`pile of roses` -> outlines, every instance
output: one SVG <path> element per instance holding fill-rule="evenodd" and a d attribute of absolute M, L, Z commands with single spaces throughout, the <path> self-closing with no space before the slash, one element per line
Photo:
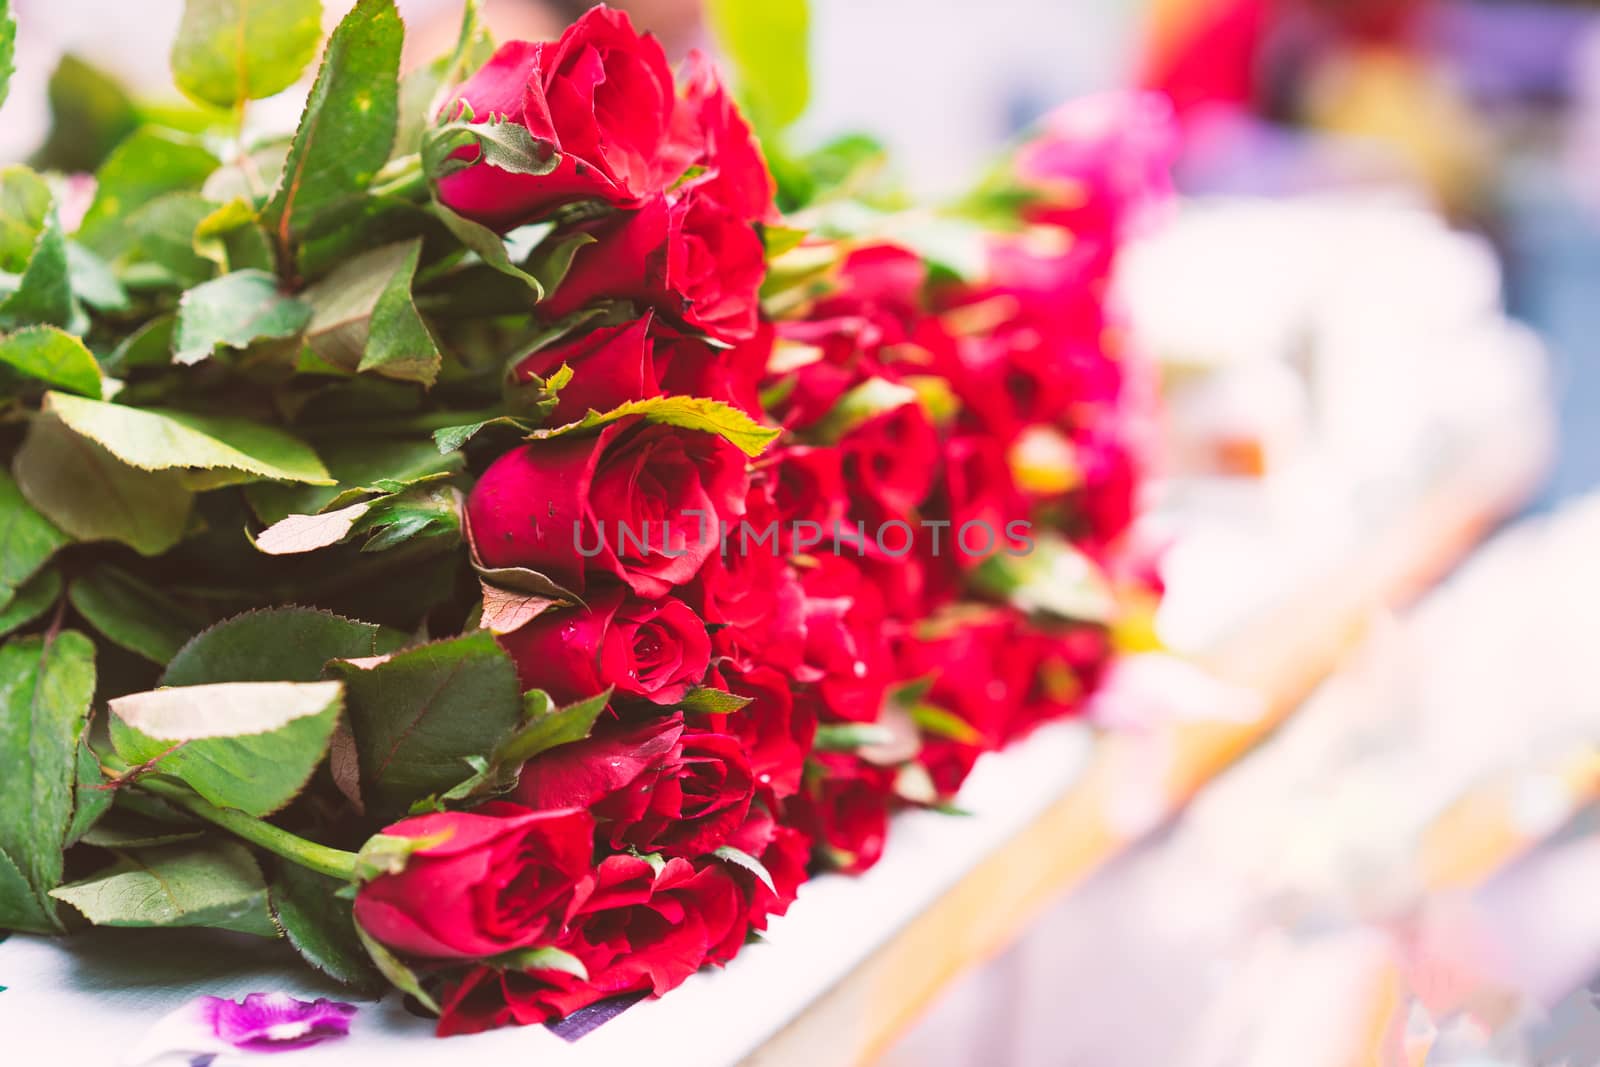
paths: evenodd
<path fill-rule="evenodd" d="M 863 872 L 881 858 L 896 809 L 950 807 L 978 757 L 1083 709 L 1116 652 L 1117 629 L 1159 591 L 1129 539 L 1139 488 L 1143 380 L 1105 295 L 1119 244 L 1165 189 L 1166 116 L 1148 99 L 1108 98 L 1065 107 L 984 187 L 942 221 L 979 249 L 978 263 L 958 270 L 874 203 L 863 225 L 814 181 L 806 197 L 784 195 L 716 68 L 697 54 L 675 75 L 657 41 L 602 5 L 553 41 L 484 47 L 470 7 L 460 46 L 417 91 L 392 94 L 391 122 L 405 139 L 409 98 L 426 100 L 410 154 L 397 142 L 327 196 L 314 184 L 343 163 L 314 140 L 317 121 L 359 123 L 371 108 L 336 110 L 392 43 L 388 0 L 363 0 L 335 34 L 277 186 L 250 190 L 251 148 L 185 195 L 190 277 L 142 242 L 143 215 L 120 223 L 134 238 L 94 241 L 98 198 L 70 238 L 53 206 L 34 244 L 68 240 L 123 293 L 121 307 L 70 294 L 58 321 L 11 321 L 9 372 L 39 383 L 13 392 L 30 425 L 2 489 L 57 539 L 12 595 L 57 567 L 66 578 L 7 643 L 39 689 L 69 687 L 52 657 L 70 637 L 102 651 L 64 717 L 61 827 L 42 871 L 37 844 L 0 827 L 0 925 L 57 932 L 88 923 L 171 925 L 104 911 L 100 888 L 170 862 L 230 863 L 239 891 L 192 914 L 193 923 L 287 937 L 313 964 L 357 986 L 380 976 L 439 1013 L 442 1035 L 548 1021 L 612 996 L 666 993 L 703 966 L 726 964 L 822 869 Z M 75 470 L 49 449 L 66 433 L 140 493 L 124 523 L 160 526 L 140 510 L 166 486 L 193 495 L 174 531 L 141 542 L 88 521 L 52 489 Z M 99 364 L 92 397 L 28 363 L 14 339 L 70 338 Z M 127 618 L 166 603 L 177 639 L 135 636 Z M 160 446 L 129 438 L 132 416 L 169 420 Z"/>

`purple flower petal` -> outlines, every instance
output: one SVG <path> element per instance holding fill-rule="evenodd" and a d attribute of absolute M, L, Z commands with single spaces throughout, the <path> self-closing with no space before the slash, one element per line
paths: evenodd
<path fill-rule="evenodd" d="M 202 998 L 201 1014 L 218 1038 L 238 1048 L 256 1051 L 276 1051 L 302 1048 L 328 1039 L 347 1036 L 356 1006 L 322 998 L 312 1002 L 302 1001 L 282 993 L 254 993 L 239 1002 L 217 997 Z"/>

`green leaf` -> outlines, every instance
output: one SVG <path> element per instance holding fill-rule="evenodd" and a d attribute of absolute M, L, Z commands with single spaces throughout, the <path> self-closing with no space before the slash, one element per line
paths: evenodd
<path fill-rule="evenodd" d="M 69 279 L 72 292 L 85 303 L 101 312 L 122 312 L 131 308 L 128 295 L 109 263 L 77 241 L 69 239 L 66 246 Z"/>
<path fill-rule="evenodd" d="M 8 94 L 10 80 L 14 70 L 14 56 L 16 29 L 15 20 L 11 17 L 9 0 L 0 0 L 0 106 L 3 106 Z"/>
<path fill-rule="evenodd" d="M 74 844 L 90 831 L 110 809 L 115 798 L 115 791 L 108 787 L 97 756 L 90 745 L 90 731 L 87 727 L 80 736 L 75 764 L 74 809 L 66 840 L 69 845 Z"/>
<path fill-rule="evenodd" d="M 112 374 L 121 374 L 132 368 L 168 365 L 171 360 L 172 339 L 175 323 L 175 314 L 165 314 L 152 319 L 124 337 L 103 361 L 105 371 Z"/>
<path fill-rule="evenodd" d="M 569 953 L 552 945 L 513 951 L 493 957 L 486 961 L 488 965 L 502 970 L 519 972 L 552 971 L 568 974 L 586 982 L 590 976 L 581 960 Z"/>
<path fill-rule="evenodd" d="M 210 356 L 220 344 L 241 349 L 258 340 L 288 338 L 298 335 L 311 319 L 312 309 L 308 304 L 280 292 L 276 276 L 261 270 L 242 270 L 213 279 L 185 292 L 179 303 L 174 339 L 174 362 L 192 365 Z"/>
<path fill-rule="evenodd" d="M 99 443 L 127 464 L 148 471 L 182 468 L 235 470 L 268 478 L 317 484 L 334 484 L 312 448 L 281 430 L 240 418 L 201 416 L 185 412 L 137 408 L 54 393 L 45 394 L 45 408 L 78 433 Z"/>
<path fill-rule="evenodd" d="M 449 538 L 451 546 L 459 541 L 462 528 L 462 501 L 460 493 L 451 486 L 425 485 L 377 499 L 355 523 L 356 530 L 373 534 L 362 547 L 363 552 L 381 552 L 421 538 Z"/>
<path fill-rule="evenodd" d="M 301 956 L 323 973 L 365 995 L 376 996 L 383 991 L 383 978 L 373 965 L 357 934 L 351 903 L 336 896 L 341 883 L 293 863 L 283 863 L 271 888 L 270 901 L 274 920 Z"/>
<path fill-rule="evenodd" d="M 99 167 L 94 197 L 78 229 L 75 238 L 100 255 L 113 259 L 127 248 L 128 235 L 122 225 L 134 212 L 168 194 L 199 189 L 207 176 L 219 166 L 216 157 L 204 147 L 180 135 L 145 127 L 123 141 Z"/>
<path fill-rule="evenodd" d="M 439 352 L 411 300 L 410 287 L 421 244 L 415 241 L 398 243 L 372 250 L 347 261 L 301 294 L 314 310 L 307 331 L 307 346 L 325 363 L 349 371 L 383 368 L 392 363 L 394 377 L 430 382 L 438 370 Z"/>
<path fill-rule="evenodd" d="M 1033 550 L 1020 556 L 1001 551 L 989 557 L 973 573 L 975 584 L 983 591 L 1006 600 L 1023 612 L 1082 622 L 1108 623 L 1115 617 L 1117 605 L 1108 580 L 1096 562 L 1059 536 L 1038 536 Z"/>
<path fill-rule="evenodd" d="M 47 141 L 34 157 L 33 164 L 42 168 L 66 172 L 94 171 L 114 148 L 138 126 L 141 118 L 129 96 L 116 81 L 75 55 L 62 56 L 48 83 L 48 97 L 52 121 Z"/>
<path fill-rule="evenodd" d="M 72 300 L 66 242 L 49 188 L 40 176 L 20 165 L 0 168 L 0 270 L 21 274 L 15 289 L 0 302 L 0 329 L 12 329 L 23 325 L 50 324 L 66 327 L 75 325 L 77 314 Z"/>
<path fill-rule="evenodd" d="M 15 481 L 4 471 L 0 469 L 0 606 L 4 603 L 47 562 L 56 551 L 68 542 L 69 538 L 27 502 Z"/>
<path fill-rule="evenodd" d="M 95 925 L 119 927 L 213 927 L 271 937 L 276 935 L 267 907 L 267 891 L 259 868 L 247 849 L 235 842 L 219 840 L 206 843 L 169 846 L 121 853 L 112 866 L 90 878 L 57 888 L 51 895 L 73 906 Z"/>
<path fill-rule="evenodd" d="M 891 743 L 895 740 L 893 734 L 883 726 L 867 723 L 820 724 L 816 732 L 814 748 L 819 751 L 848 751 Z"/>
<path fill-rule="evenodd" d="M 678 704 L 685 713 L 712 715 L 725 715 L 735 713 L 750 703 L 752 699 L 714 688 L 702 686 L 691 689 Z"/>
<path fill-rule="evenodd" d="M 198 194 L 184 191 L 162 195 L 138 208 L 103 242 L 124 284 L 131 290 L 188 289 L 212 277 L 217 265 L 195 251 L 195 233 L 213 212 L 214 206 Z"/>
<path fill-rule="evenodd" d="M 285 607 L 244 613 L 223 621 L 200 633 L 173 658 L 160 682 L 167 686 L 192 686 L 210 683 L 254 681 L 315 682 L 323 677 L 324 667 L 330 660 L 371 657 L 388 650 L 380 627 L 311 608 Z"/>
<path fill-rule="evenodd" d="M 65 631 L 50 639 L 41 636 L 13 639 L 0 646 L 0 766 L 6 769 L 0 780 L 0 847 L 29 885 L 39 909 L 54 920 L 55 909 L 47 894 L 62 882 L 63 852 L 72 815 L 77 747 L 87 719 L 95 685 L 94 645 L 76 631 Z"/>
<path fill-rule="evenodd" d="M 805 111 L 809 97 L 809 14 L 807 0 L 707 0 L 705 16 L 722 52 L 726 55 L 736 76 L 737 92 L 759 128 L 775 131 L 790 125 Z"/>
<path fill-rule="evenodd" d="M 51 326 L 38 326 L 24 329 L 0 338 L 0 363 L 8 365 L 26 377 L 97 399 L 102 395 L 102 381 L 100 368 L 93 355 L 78 337 Z"/>
<path fill-rule="evenodd" d="M 17 864 L 4 851 L 0 851 L 0 939 L 7 930 L 51 934 L 60 932 L 61 926 L 53 905 L 43 905 Z"/>
<path fill-rule="evenodd" d="M 225 271 L 261 270 L 270 273 L 275 269 L 273 253 L 266 235 L 259 224 L 257 212 L 251 202 L 243 197 L 235 197 L 209 214 L 197 226 L 191 239 L 194 253 L 212 262 Z"/>
<path fill-rule="evenodd" d="M 776 896 L 777 890 L 769 871 L 759 859 L 733 846 L 724 845 L 715 850 L 714 855 L 747 871 L 754 875 Z"/>
<path fill-rule="evenodd" d="M 421 156 L 424 175 L 432 182 L 481 162 L 513 174 L 540 176 L 551 173 L 560 164 L 560 156 L 549 142 L 536 140 L 520 120 L 492 113 L 482 122 L 473 122 L 470 107 L 463 101 L 459 101 L 463 117 L 429 129 L 423 138 Z M 456 153 L 463 149 L 476 149 L 460 157 Z"/>
<path fill-rule="evenodd" d="M 69 599 L 73 607 L 99 632 L 114 643 L 159 665 L 167 664 L 200 628 L 200 620 L 163 593 L 115 567 L 102 563 L 72 580 L 69 590 Z"/>
<path fill-rule="evenodd" d="M 211 803 L 259 817 L 276 812 L 296 797 L 326 754 L 342 704 L 342 688 L 339 682 L 233 682 L 159 689 L 111 699 L 111 739 L 118 756 L 132 765 L 149 765 L 153 770 L 178 778 Z"/>
<path fill-rule="evenodd" d="M 183 16 L 170 56 L 176 86 L 195 102 L 232 110 L 248 101 L 271 96 L 293 85 L 313 58 L 321 38 L 321 0 L 186 0 Z"/>
<path fill-rule="evenodd" d="M 625 418 L 640 416 L 646 421 L 675 426 L 718 435 L 733 444 L 750 457 L 758 456 L 782 431 L 776 428 L 763 427 L 737 408 L 725 403 L 704 398 L 681 396 L 663 396 L 628 402 L 605 413 L 591 411 L 582 419 L 557 428 L 535 430 L 528 436 L 535 441 L 593 430 Z"/>
<path fill-rule="evenodd" d="M 318 450 L 331 474 L 339 481 L 337 487 L 282 483 L 253 483 L 244 490 L 252 509 L 264 523 L 273 524 L 292 514 L 314 514 L 329 507 L 350 504 L 365 494 L 355 490 L 389 484 L 400 488 L 462 469 L 461 456 L 444 456 L 426 440 L 402 439 L 364 436 L 318 443 Z"/>
<path fill-rule="evenodd" d="M 0 636 L 6 635 L 31 623 L 40 617 L 54 605 L 61 593 L 62 583 L 59 573 L 52 568 L 39 572 L 18 590 L 0 609 Z"/>
<path fill-rule="evenodd" d="M 927 703 L 915 703 L 908 709 L 913 722 L 925 733 L 970 745 L 980 744 L 983 740 L 981 733 L 963 719 L 946 709 Z"/>
<path fill-rule="evenodd" d="M 403 27 L 392 0 L 360 0 L 332 34 L 292 144 L 277 191 L 264 212 L 264 223 L 282 251 L 290 249 L 294 241 L 309 232 L 329 208 L 365 189 L 387 159 L 393 141 L 398 111 L 398 75 Z"/>
<path fill-rule="evenodd" d="M 826 444 L 834 444 L 852 430 L 870 420 L 904 405 L 918 402 L 918 394 L 912 387 L 873 376 L 860 383 L 842 395 L 831 410 L 806 431 L 808 437 Z"/>
<path fill-rule="evenodd" d="M 495 270 L 524 282 L 533 292 L 533 301 L 543 300 L 545 290 L 539 278 L 516 264 L 505 239 L 493 230 L 461 215 L 435 200 L 431 206 L 433 213 L 460 243 L 474 253 L 487 265 Z"/>
<path fill-rule="evenodd" d="M 401 246 L 406 253 L 385 283 L 373 307 L 362 357 L 356 368 L 358 372 L 374 371 L 382 376 L 431 386 L 437 378 L 442 359 L 437 343 L 415 306 L 412 294 L 412 285 L 421 250 L 420 239 Z"/>
<path fill-rule="evenodd" d="M 393 986 L 417 1000 L 423 1007 L 435 1014 L 440 1012 L 439 1005 L 422 987 L 417 975 L 393 953 L 369 934 L 356 922 L 356 931 L 359 939 L 375 966 Z"/>
<path fill-rule="evenodd" d="M 521 720 L 521 697 L 514 665 L 490 633 L 480 632 L 407 650 L 376 664 L 340 662 L 329 668 L 346 683 L 349 720 L 358 752 L 361 786 L 369 810 L 404 812 L 414 800 L 449 788 L 461 779 L 464 758 L 490 752 Z"/>
<path fill-rule="evenodd" d="M 530 433 L 535 427 L 526 421 L 509 416 L 497 416 L 490 419 L 434 430 L 433 437 L 437 450 L 441 454 L 448 454 L 461 448 L 480 432 L 487 428 L 499 426 Z"/>
<path fill-rule="evenodd" d="M 101 446 L 69 429 L 59 418 L 46 416 L 33 419 L 12 470 L 26 500 L 62 531 L 79 541 L 118 541 L 147 556 L 158 555 L 177 544 L 186 530 L 193 499 L 176 471 L 149 472 L 126 465 Z M 94 492 L 83 492 L 83 486 L 95 486 Z"/>
<path fill-rule="evenodd" d="M 598 718 L 608 705 L 612 694 L 612 688 L 585 700 L 557 709 L 549 710 L 550 699 L 543 691 L 533 690 L 525 697 L 530 713 L 527 721 L 494 752 L 494 763 L 506 767 L 517 767 L 544 751 L 587 738 Z"/>

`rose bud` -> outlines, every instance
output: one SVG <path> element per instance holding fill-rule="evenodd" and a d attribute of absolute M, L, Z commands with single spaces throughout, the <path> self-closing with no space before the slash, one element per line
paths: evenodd
<path fill-rule="evenodd" d="M 786 559 L 782 527 L 765 478 L 755 479 L 746 500 L 745 521 L 735 530 L 730 530 L 720 551 L 711 556 L 695 581 L 681 592 L 708 623 L 718 627 L 715 645 L 723 654 L 789 667 L 800 664 L 804 640 L 804 594 L 794 569 Z"/>
<path fill-rule="evenodd" d="M 472 812 L 445 812 L 406 819 L 383 830 L 385 835 L 428 842 L 409 856 L 401 872 L 381 875 L 361 887 L 354 906 L 356 920 L 374 938 L 403 954 L 436 959 L 470 959 L 487 957 L 534 945 L 559 933 L 580 894 L 592 855 L 594 823 L 589 813 L 577 807 L 535 811 L 497 801 Z"/>
<path fill-rule="evenodd" d="M 648 313 L 641 318 L 620 325 L 581 330 L 575 335 L 531 353 L 516 364 L 511 374 L 519 382 L 552 377 L 564 364 L 572 369 L 573 377 L 558 393 L 556 405 L 546 419 L 547 426 L 558 426 L 579 420 L 590 410 L 604 412 L 628 402 L 662 395 L 654 365 L 654 344 L 650 330 L 654 316 Z"/>
<path fill-rule="evenodd" d="M 952 556 L 962 568 L 972 568 L 1000 550 L 1021 551 L 1022 545 L 1008 528 L 1012 522 L 1025 519 L 1028 511 L 1015 485 L 1005 447 L 999 440 L 984 434 L 958 434 L 944 443 L 944 486 L 950 525 L 942 554 Z"/>
<path fill-rule="evenodd" d="M 705 679 L 712 647 L 703 622 L 684 602 L 671 598 L 654 601 L 639 600 L 612 586 L 591 595 L 586 606 L 547 612 L 499 639 L 515 663 L 523 686 L 543 689 L 559 704 L 582 700 L 615 685 L 617 696 L 639 698 L 657 704 L 672 705 Z"/>
<path fill-rule="evenodd" d="M 481 162 L 444 177 L 439 184 L 440 200 L 458 213 L 504 232 L 567 203 L 587 198 L 630 206 L 670 185 L 683 172 L 664 149 L 676 106 L 674 82 L 662 48 L 653 36 L 636 34 L 627 14 L 600 6 L 591 9 L 554 43 L 508 42 L 452 96 L 445 115 L 453 119 L 458 99 L 471 107 L 475 122 L 500 117 L 521 123 L 536 140 L 549 144 L 560 155 L 556 169 L 545 175 L 516 174 Z"/>
<path fill-rule="evenodd" d="M 723 342 L 733 343 L 753 337 L 757 328 L 758 291 L 765 274 L 765 248 L 753 226 L 691 184 L 675 194 L 655 197 L 638 209 L 602 219 L 588 227 L 596 241 L 578 249 L 561 284 L 540 306 L 547 315 L 560 317 L 598 300 L 627 299 L 656 308 L 664 317 Z"/>
<path fill-rule="evenodd" d="M 727 661 L 716 669 L 725 690 L 751 701 L 732 715 L 706 716 L 706 728 L 735 737 L 746 752 L 758 787 L 779 799 L 792 795 L 799 787 L 805 760 L 811 750 L 817 726 L 814 705 L 794 700 L 792 679 L 784 672 L 767 665 L 754 665 L 744 668 Z"/>
<path fill-rule="evenodd" d="M 920 403 L 901 404 L 866 421 L 849 431 L 840 441 L 845 482 L 852 489 L 851 517 L 867 520 L 869 533 L 888 521 L 913 519 L 918 506 L 926 499 L 938 470 L 939 446 L 937 436 Z M 887 532 L 883 538 L 889 550 L 898 550 L 905 539 L 890 542 Z"/>
<path fill-rule="evenodd" d="M 602 835 L 614 848 L 631 847 L 643 852 L 659 851 L 668 855 L 699 856 L 718 849 L 746 818 L 754 791 L 754 780 L 747 757 L 736 739 L 698 729 L 685 729 L 681 715 L 640 724 L 609 723 L 584 740 L 549 750 L 525 764 L 515 795 L 519 802 L 535 807 L 588 807 L 603 824 Z"/>
<path fill-rule="evenodd" d="M 646 860 L 630 855 L 607 856 L 594 873 L 595 888 L 572 923 L 571 933 L 556 945 L 583 962 L 588 979 L 552 970 L 521 972 L 479 966 L 448 983 L 441 998 L 440 1036 L 470 1033 L 507 1025 L 533 1025 L 560 1018 L 600 1000 L 626 993 L 645 992 L 657 997 L 679 985 L 704 965 L 726 963 L 743 943 L 750 926 L 745 893 L 725 862 L 709 861 L 697 865 L 683 859 L 670 859 L 658 874 Z"/>
<path fill-rule="evenodd" d="M 848 752 L 818 752 L 811 757 L 821 772 L 789 804 L 797 826 L 812 837 L 832 867 L 851 873 L 859 873 L 873 866 L 881 856 L 888 830 L 888 815 L 894 799 L 895 769 L 871 764 Z"/>
<path fill-rule="evenodd" d="M 685 63 L 684 91 L 675 114 L 669 151 L 682 153 L 682 173 L 695 166 L 703 169 L 702 181 L 705 193 L 747 221 L 774 221 L 777 216 L 774 204 L 775 184 L 752 132 L 718 78 L 716 67 L 702 52 L 691 51 Z"/>
<path fill-rule="evenodd" d="M 612 574 L 639 595 L 656 598 L 691 580 L 719 545 L 719 523 L 742 516 L 748 481 L 745 457 L 736 447 L 714 435 L 625 418 L 593 434 L 575 434 L 529 443 L 495 460 L 473 488 L 467 506 L 471 536 L 480 560 L 489 567 L 529 567 L 581 595 L 589 573 Z"/>
<path fill-rule="evenodd" d="M 863 580 L 859 569 L 840 556 L 825 555 L 804 574 L 806 638 L 805 659 L 806 674 L 816 682 L 816 691 L 832 721 L 877 722 L 894 667 L 886 638 L 885 616 L 879 591 Z"/>

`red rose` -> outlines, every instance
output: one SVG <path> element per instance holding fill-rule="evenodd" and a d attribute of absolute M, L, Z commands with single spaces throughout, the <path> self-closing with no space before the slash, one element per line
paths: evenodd
<path fill-rule="evenodd" d="M 595 872 L 595 889 L 572 921 L 570 934 L 555 944 L 578 958 L 586 966 L 587 980 L 556 971 L 519 972 L 477 967 L 447 987 L 441 999 L 440 1036 L 469 1033 L 511 1024 L 530 1025 L 565 1016 L 602 999 L 634 991 L 658 996 L 679 985 L 703 965 L 726 963 L 742 945 L 749 927 L 747 892 L 726 863 L 712 861 L 696 865 L 684 859 L 670 859 L 658 873 L 643 859 L 625 854 L 606 858 Z"/>
<path fill-rule="evenodd" d="M 811 524 L 803 534 L 808 537 L 819 530 L 831 549 L 834 532 L 840 532 L 841 543 L 854 527 L 840 531 L 848 502 L 844 483 L 841 452 L 838 448 L 803 446 L 786 447 L 772 455 L 768 469 L 772 478 L 772 492 L 786 549 L 791 549 L 796 523 Z"/>
<path fill-rule="evenodd" d="M 811 356 L 782 371 L 789 391 L 776 410 L 786 425 L 804 428 L 827 414 L 847 390 L 874 375 L 895 377 L 894 367 L 918 331 L 926 267 L 917 255 L 893 245 L 875 245 L 852 252 L 841 265 L 836 282 L 838 291 L 814 303 L 805 320 L 780 323 L 779 336 L 800 352 L 809 352 Z"/>
<path fill-rule="evenodd" d="M 914 402 L 900 405 L 870 419 L 848 432 L 839 442 L 845 481 L 851 490 L 851 518 L 866 521 L 869 547 L 895 556 L 909 540 L 903 529 L 882 530 L 884 522 L 915 520 L 917 508 L 927 497 L 938 471 L 939 447 L 937 437 L 921 405 Z"/>
<path fill-rule="evenodd" d="M 893 669 L 884 623 L 885 615 L 878 591 L 863 579 L 859 570 L 842 557 L 819 556 L 817 566 L 807 570 L 802 579 L 807 594 L 805 663 L 808 677 L 815 680 L 817 693 L 832 719 L 857 722 L 877 722 Z"/>
<path fill-rule="evenodd" d="M 491 803 L 472 813 L 448 812 L 409 818 L 385 829 L 386 836 L 436 840 L 413 853 L 400 873 L 382 875 L 361 887 L 354 906 L 356 919 L 372 937 L 405 954 L 436 959 L 471 959 L 491 956 L 536 944 L 560 932 L 581 892 L 592 852 L 594 825 L 591 815 L 577 807 L 533 811 L 505 803 Z"/>
<path fill-rule="evenodd" d="M 499 639 L 515 663 L 524 687 L 544 689 L 559 704 L 584 699 L 614 685 L 619 696 L 641 698 L 656 704 L 671 705 L 682 699 L 685 693 L 705 679 L 712 647 L 703 622 L 684 602 L 671 598 L 645 602 L 613 587 L 593 593 L 584 607 L 547 612 Z"/>
<path fill-rule="evenodd" d="M 800 664 L 804 638 L 804 595 L 797 576 L 785 557 L 781 526 L 764 479 L 756 479 L 747 498 L 744 522 L 729 530 L 719 552 L 712 555 L 693 584 L 683 591 L 684 598 L 698 609 L 708 624 L 718 627 L 716 645 L 721 654 L 790 667 Z"/>
<path fill-rule="evenodd" d="M 1052 630 L 1041 629 L 1027 623 L 1019 623 L 1013 635 L 1013 650 L 1016 662 L 1022 665 L 1028 682 L 1021 706 L 1011 722 L 1005 739 L 1007 743 L 1024 736 L 1043 722 L 1075 716 L 1082 713 L 1088 696 L 1099 688 L 1114 653 L 1109 634 L 1101 627 L 1078 625 Z"/>
<path fill-rule="evenodd" d="M 760 421 L 766 416 L 758 394 L 773 343 L 773 325 L 762 320 L 753 336 L 728 348 L 716 348 L 699 339 L 674 335 L 670 340 L 657 343 L 656 364 L 662 391 L 669 395 L 704 397 L 731 404 Z"/>
<path fill-rule="evenodd" d="M 637 210 L 621 212 L 590 225 L 595 242 L 579 249 L 559 287 L 540 305 L 549 316 L 562 316 L 600 299 L 627 299 L 651 306 L 673 321 L 727 343 L 750 338 L 757 329 L 758 291 L 765 274 L 765 251 L 760 237 L 749 223 L 692 185 L 674 194 L 654 197 Z"/>
<path fill-rule="evenodd" d="M 481 162 L 445 177 L 440 183 L 440 200 L 459 213 L 502 231 L 532 220 L 565 203 L 588 198 L 629 206 L 665 188 L 682 173 L 664 150 L 676 105 L 673 78 L 661 47 L 652 36 L 636 34 L 626 14 L 599 5 L 583 16 L 554 43 L 508 42 L 458 90 L 445 110 L 453 115 L 457 99 L 466 101 L 478 122 L 497 116 L 522 123 L 533 137 L 552 146 L 561 155 L 554 171 L 544 175 L 513 174 Z"/>
<path fill-rule="evenodd" d="M 770 666 L 741 667 L 728 661 L 716 669 L 727 692 L 749 698 L 751 702 L 730 716 L 707 716 L 707 728 L 735 737 L 747 754 L 757 786 L 779 799 L 792 795 L 798 789 L 806 758 L 811 750 L 817 726 L 815 711 L 809 703 L 795 703 L 792 679 L 785 673 Z"/>
<path fill-rule="evenodd" d="M 630 846 L 641 851 L 691 857 L 709 854 L 722 845 L 746 818 L 754 791 L 754 781 L 747 756 L 736 738 L 699 729 L 685 729 L 681 715 L 636 725 L 613 723 L 600 728 L 587 740 L 557 747 L 530 761 L 524 768 L 515 795 L 518 801 L 532 807 L 587 807 L 603 823 L 603 834 L 614 849 Z"/>
<path fill-rule="evenodd" d="M 586 572 L 615 575 L 640 596 L 657 597 L 692 579 L 717 548 L 719 523 L 742 515 L 748 482 L 744 455 L 720 437 L 630 419 L 612 423 L 594 435 L 573 435 L 532 442 L 502 456 L 491 465 L 472 490 L 467 509 L 474 548 L 487 567 L 528 566 L 581 595 L 586 586 Z"/>
<path fill-rule="evenodd" d="M 1008 528 L 1013 522 L 1027 519 L 1027 509 L 1014 483 L 1005 448 L 999 440 L 984 434 L 957 434 L 944 443 L 944 486 L 950 524 L 941 554 L 951 555 L 961 567 L 972 567 L 1001 550 L 1017 551 L 1024 547 Z"/>
<path fill-rule="evenodd" d="M 574 371 L 572 379 L 559 391 L 557 404 L 547 419 L 548 425 L 557 426 L 579 420 L 590 410 L 604 412 L 630 401 L 662 395 L 654 365 L 654 344 L 650 331 L 653 315 L 647 312 L 644 317 L 619 325 L 580 331 L 575 337 L 544 347 L 522 359 L 515 367 L 512 375 L 523 383 L 535 377 L 548 379 L 566 365 Z"/>
<path fill-rule="evenodd" d="M 894 799 L 895 770 L 867 762 L 848 752 L 817 752 L 812 757 L 820 772 L 791 803 L 797 826 L 814 838 L 832 866 L 850 873 L 860 873 L 874 865 L 881 856 L 887 834 L 889 811 Z"/>
<path fill-rule="evenodd" d="M 673 146 L 681 155 L 683 172 L 694 166 L 702 167 L 705 193 L 748 221 L 771 221 L 777 217 L 774 205 L 775 184 L 753 134 L 721 83 L 714 65 L 702 52 L 692 50 L 685 64 L 685 89 L 674 119 Z"/>

